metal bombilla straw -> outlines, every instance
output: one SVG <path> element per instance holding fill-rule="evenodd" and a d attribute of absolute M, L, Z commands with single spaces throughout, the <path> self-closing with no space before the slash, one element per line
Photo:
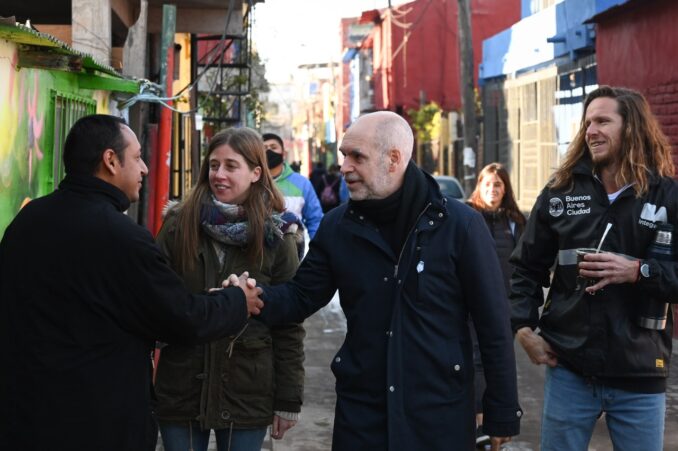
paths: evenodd
<path fill-rule="evenodd" d="M 596 249 L 596 255 L 598 252 L 599 254 L 602 247 L 604 241 L 606 237 L 612 226 L 612 223 L 607 223 L 605 230 L 599 243 Z M 595 292 L 590 292 L 589 294 L 593 296 L 594 294 L 595 296 Z"/>
<path fill-rule="evenodd" d="M 608 223 L 602 237 L 596 250 L 596 253 L 600 253 L 601 248 L 604 241 L 606 237 L 612 226 L 612 223 Z"/>

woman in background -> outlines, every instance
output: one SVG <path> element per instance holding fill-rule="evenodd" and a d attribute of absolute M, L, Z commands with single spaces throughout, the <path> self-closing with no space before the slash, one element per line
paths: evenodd
<path fill-rule="evenodd" d="M 159 422 L 164 449 L 168 451 L 206 451 L 211 429 L 215 430 L 218 451 L 260 451 L 268 425 L 272 424 L 272 437 L 279 440 L 296 422 L 302 401 L 304 372 L 303 327 L 297 324 L 271 328 L 251 318 L 241 333 L 205 345 L 189 346 L 169 345 L 163 348 L 159 362 L 155 389 L 157 396 L 156 414 Z M 157 240 L 173 267 L 189 287 L 197 292 L 219 286 L 229 274 L 247 271 L 259 284 L 278 284 L 291 279 L 299 265 L 294 235 L 295 225 L 280 218 L 285 204 L 271 177 L 266 162 L 262 139 L 255 131 L 245 128 L 223 130 L 213 137 L 201 167 L 198 182 L 184 201 L 170 208 Z"/>
<path fill-rule="evenodd" d="M 508 260 L 522 233 L 526 222 L 525 216 L 520 212 L 515 199 L 508 172 L 500 163 L 491 163 L 483 168 L 479 175 L 477 184 L 468 201 L 469 205 L 481 213 L 495 242 L 499 259 L 504 277 L 507 296 L 509 292 L 509 285 L 512 269 Z"/>
<path fill-rule="evenodd" d="M 512 269 L 509 258 L 523 232 L 526 220 L 518 208 L 512 188 L 509 175 L 505 168 L 500 163 L 491 163 L 483 168 L 479 175 L 477 184 L 468 201 L 469 205 L 481 213 L 491 234 L 494 239 L 497 253 L 504 278 L 505 290 L 508 298 Z M 490 438 L 482 432 L 483 415 L 482 410 L 482 398 L 486 385 L 483 368 L 480 358 L 477 339 L 472 323 L 470 322 L 474 348 L 477 434 L 475 443 L 479 448 L 490 443 Z"/>

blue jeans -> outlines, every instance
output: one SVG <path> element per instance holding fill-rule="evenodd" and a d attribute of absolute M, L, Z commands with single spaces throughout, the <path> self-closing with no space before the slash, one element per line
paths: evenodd
<path fill-rule="evenodd" d="M 164 451 L 206 451 L 208 446 L 210 430 L 202 431 L 197 422 L 192 422 L 189 430 L 188 424 L 182 425 L 165 423 L 159 425 Z M 232 434 L 230 429 L 223 429 L 215 430 L 215 433 L 218 451 L 260 451 L 266 434 L 267 427 L 256 429 L 232 429 Z"/>
<path fill-rule="evenodd" d="M 542 417 L 541 444 L 541 451 L 586 451 L 598 418 L 604 412 L 608 429 L 615 451 L 662 451 L 663 444 L 665 409 L 665 393 L 653 394 L 636 393 L 609 387 L 599 383 L 592 383 L 561 366 L 553 368 L 547 367 L 544 392 L 544 405 Z"/>

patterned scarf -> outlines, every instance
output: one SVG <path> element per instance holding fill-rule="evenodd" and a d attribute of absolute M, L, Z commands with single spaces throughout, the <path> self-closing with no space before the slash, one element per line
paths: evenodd
<path fill-rule="evenodd" d="M 242 205 L 228 204 L 220 202 L 212 195 L 209 200 L 205 201 L 201 208 L 200 220 L 203 230 L 213 239 L 224 244 L 244 246 L 248 245 L 248 232 L 249 224 L 247 219 L 247 215 Z M 275 214 L 266 220 L 265 225 L 265 244 L 270 247 L 283 236 L 282 227 L 284 223 L 279 214 Z"/>

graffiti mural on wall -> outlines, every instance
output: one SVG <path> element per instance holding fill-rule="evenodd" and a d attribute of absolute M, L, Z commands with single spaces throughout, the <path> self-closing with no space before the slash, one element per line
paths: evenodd
<path fill-rule="evenodd" d="M 31 199 L 46 194 L 45 189 L 44 177 L 50 177 L 51 161 L 47 161 L 45 149 L 49 149 L 45 132 L 45 117 L 49 107 L 49 76 L 45 71 L 17 68 L 18 55 L 16 45 L 0 41 L 0 138 L 0 204 L 0 234 L 5 228 L 19 209 Z"/>

